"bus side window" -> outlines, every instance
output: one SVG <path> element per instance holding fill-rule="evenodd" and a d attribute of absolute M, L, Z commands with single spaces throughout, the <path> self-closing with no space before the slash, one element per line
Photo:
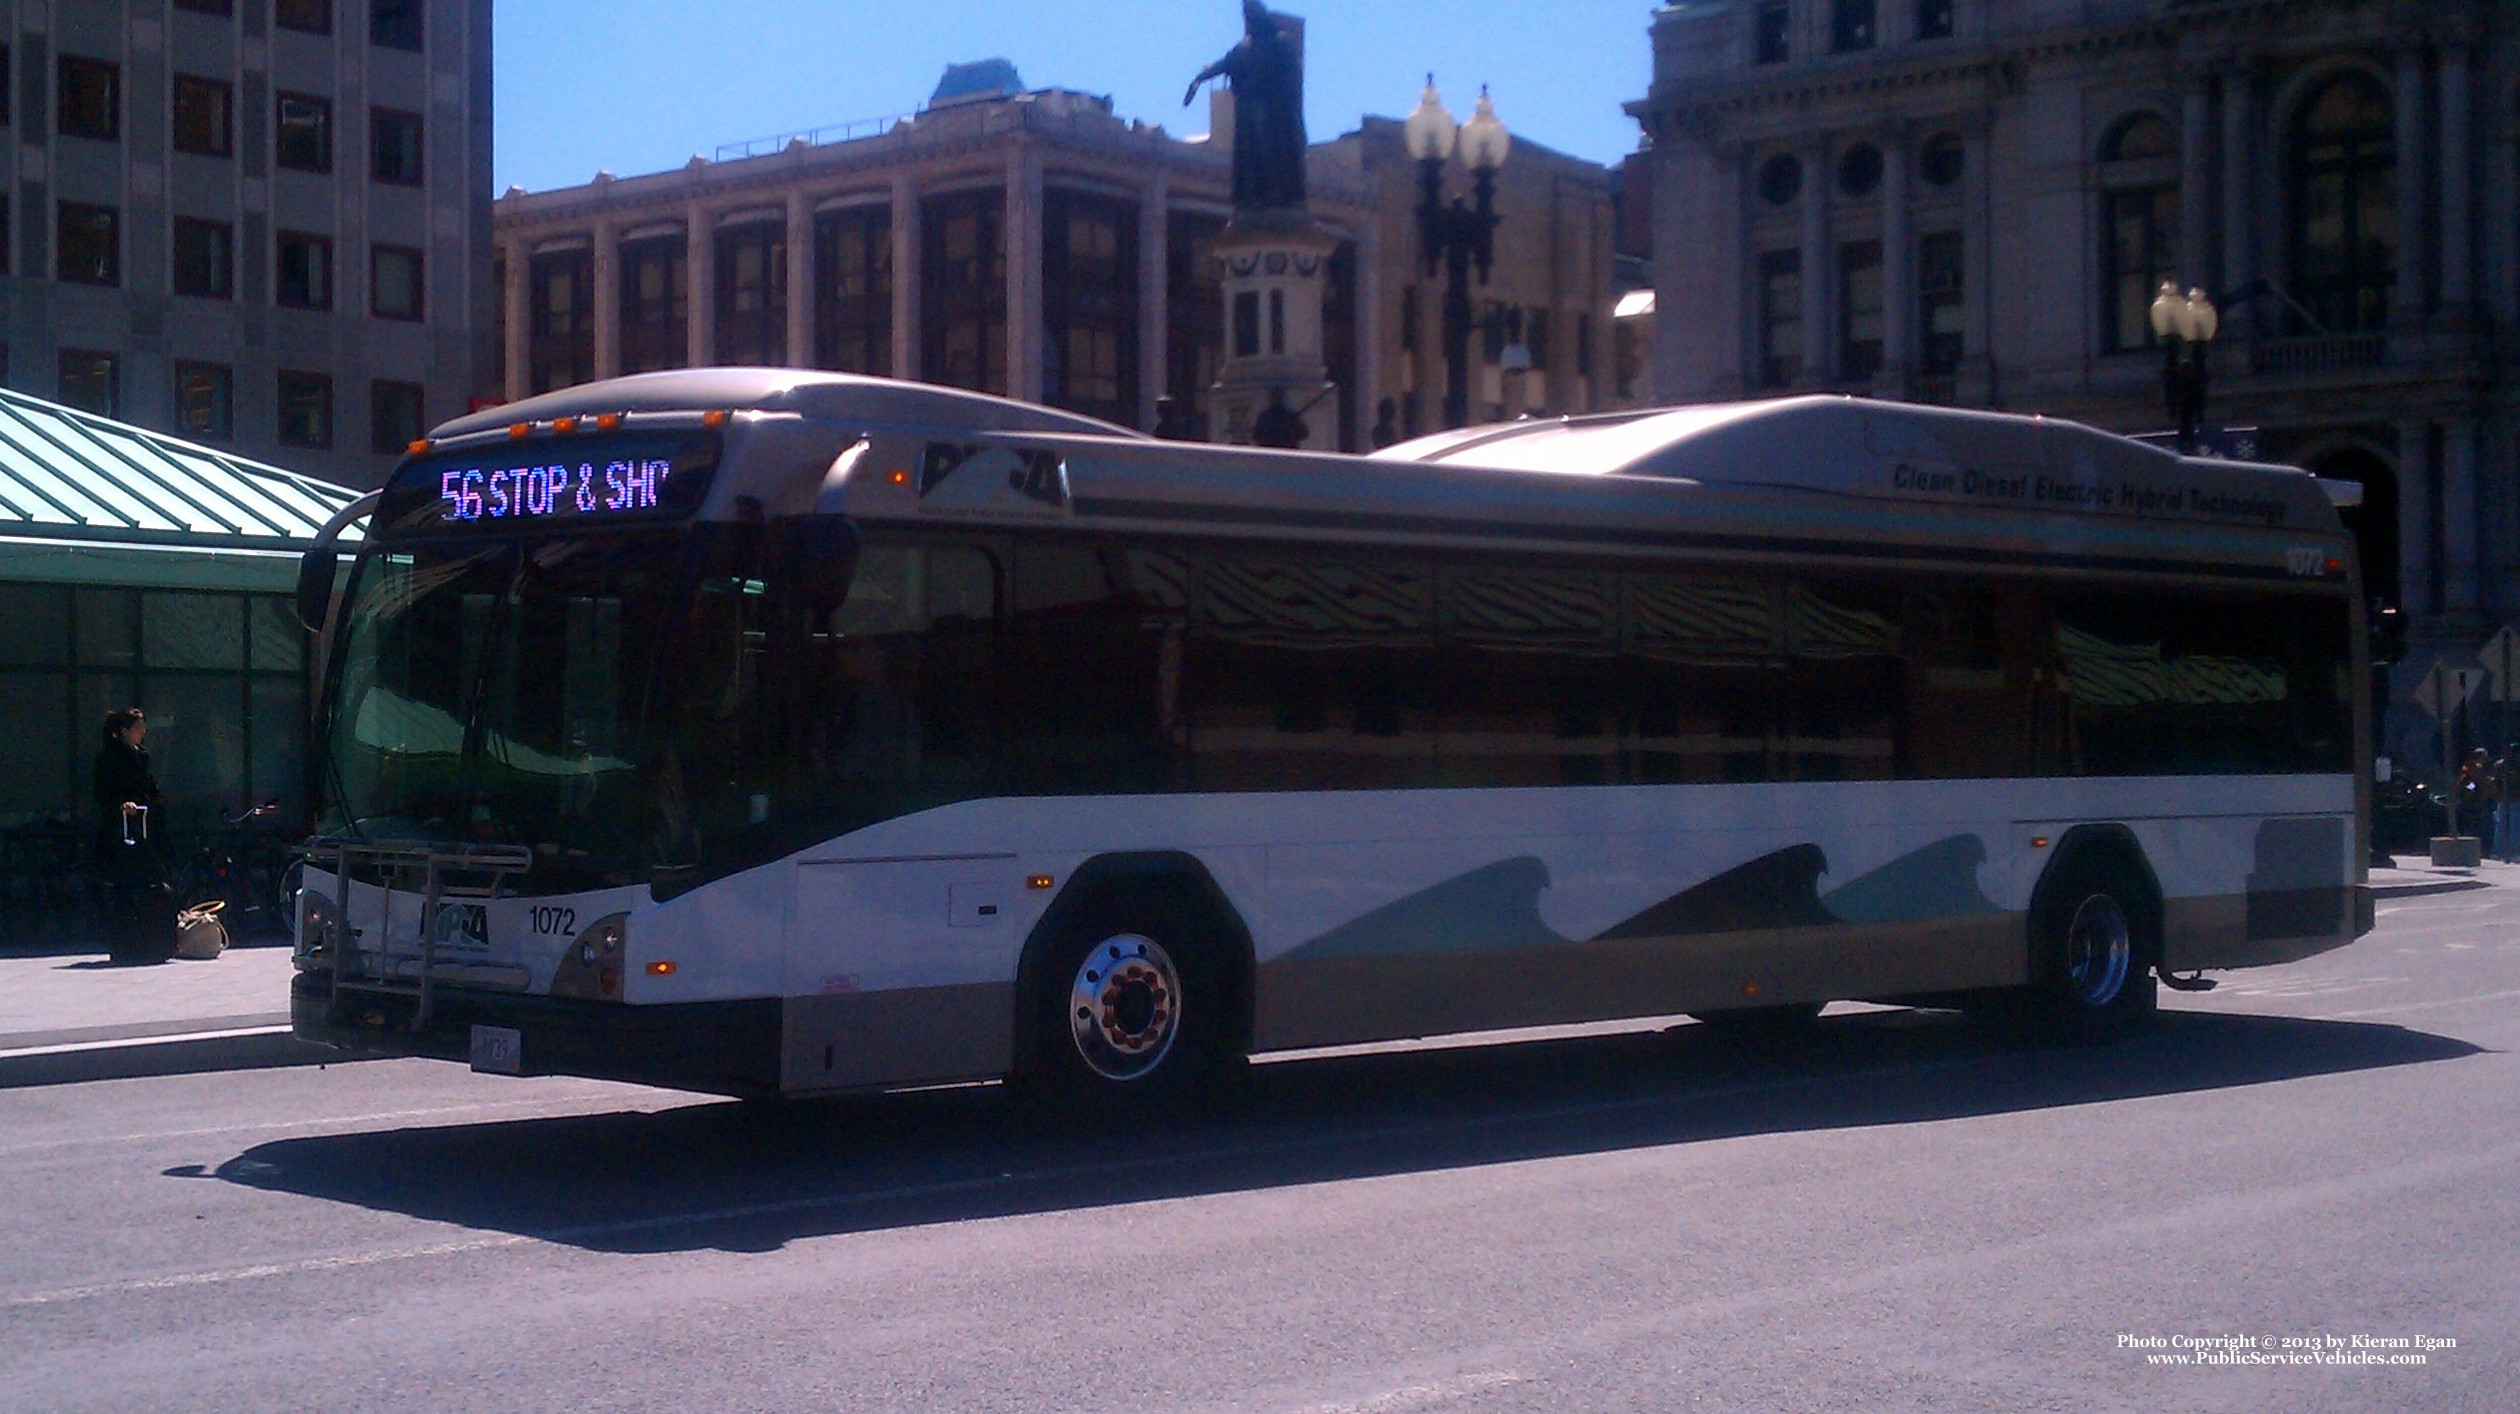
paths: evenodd
<path fill-rule="evenodd" d="M 1619 626 L 1620 671 L 1626 679 L 1630 714 L 1623 733 L 1628 781 L 1645 784 L 1755 782 L 1774 778 L 1770 753 L 1781 708 L 1777 666 L 1783 645 L 1783 608 L 1778 587 L 1751 579 L 1692 576 L 1678 571 L 1640 571 L 1627 576 L 1621 591 Z"/>
<path fill-rule="evenodd" d="M 1126 553 L 1112 546 L 1052 542 L 1017 546 L 1014 558 L 1006 672 L 1008 767 L 1016 790 L 1046 794 L 1154 792 L 1177 788 L 1182 776 L 1176 756 L 1178 696 L 1183 571 L 1152 551 Z"/>
<path fill-rule="evenodd" d="M 829 799 L 820 810 L 834 832 L 949 800 L 983 785 L 990 767 L 989 688 L 994 671 L 996 573 L 993 558 L 974 547 L 868 543 L 861 548 L 848 595 L 816 638 L 823 659 L 812 696 L 815 727 L 806 737 Z"/>

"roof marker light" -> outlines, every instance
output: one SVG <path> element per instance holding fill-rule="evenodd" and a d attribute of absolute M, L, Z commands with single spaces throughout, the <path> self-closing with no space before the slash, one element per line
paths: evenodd
<path fill-rule="evenodd" d="M 618 429 L 622 423 L 622 415 L 618 413 L 607 413 L 596 416 L 595 423 L 597 430 L 605 432 L 610 432 Z"/>
<path fill-rule="evenodd" d="M 523 439 L 529 436 L 532 430 L 532 424 L 528 422 L 520 422 L 509 425 L 508 434 L 512 439 Z"/>
<path fill-rule="evenodd" d="M 721 409 L 706 411 L 701 419 L 704 427 L 712 429 L 722 428 L 728 421 L 730 416 L 728 411 Z"/>
<path fill-rule="evenodd" d="M 406 455 L 415 456 L 424 454 L 430 450 L 433 444 L 431 440 L 426 438 L 412 440 L 407 446 Z"/>
<path fill-rule="evenodd" d="M 555 420 L 552 425 L 555 432 L 561 434 L 570 434 L 578 431 L 580 420 L 576 417 L 563 417 Z"/>

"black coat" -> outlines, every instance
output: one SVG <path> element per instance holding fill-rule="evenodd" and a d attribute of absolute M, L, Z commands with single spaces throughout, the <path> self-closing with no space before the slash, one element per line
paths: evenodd
<path fill-rule="evenodd" d="M 102 833 L 118 841 L 122 836 L 123 824 L 120 807 L 125 801 L 147 806 L 155 816 L 163 797 L 152 773 L 148 751 L 116 740 L 105 742 L 95 760 L 92 775 L 92 792 Z M 153 840 L 157 832 L 154 820 L 150 832 Z"/>

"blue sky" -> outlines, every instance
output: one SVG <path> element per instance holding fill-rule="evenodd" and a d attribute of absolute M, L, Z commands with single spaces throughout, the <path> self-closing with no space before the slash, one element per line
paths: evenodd
<path fill-rule="evenodd" d="M 673 167 L 726 143 L 915 110 L 948 63 L 996 56 L 1014 60 L 1028 85 L 1112 95 L 1120 116 L 1161 123 L 1183 136 L 1205 130 L 1205 104 L 1180 108 L 1183 85 L 1241 36 L 1239 0 L 501 0 L 496 11 L 496 186 L 539 190 L 585 182 L 602 168 L 623 176 Z M 1650 0 L 1280 0 L 1273 7 L 1308 19 L 1307 121 L 1315 141 L 1350 130 L 1365 112 L 1399 117 L 1413 105 L 1426 71 L 1433 68 L 1450 106 L 1464 117 L 1482 81 L 1492 86 L 1501 115 L 1517 135 L 1605 164 L 1635 149 L 1637 130 L 1620 105 L 1643 94 L 1650 72 Z"/>

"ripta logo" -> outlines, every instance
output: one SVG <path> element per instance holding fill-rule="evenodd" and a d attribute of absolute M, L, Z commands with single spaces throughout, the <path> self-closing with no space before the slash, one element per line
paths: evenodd
<path fill-rule="evenodd" d="M 489 942 L 485 909 L 481 905 L 464 903 L 440 903 L 435 919 L 434 942 L 441 949 L 486 950 Z"/>
<path fill-rule="evenodd" d="M 1064 459 L 1053 450 L 929 443 L 922 459 L 918 490 L 923 505 L 966 510 L 1018 511 L 1030 514 L 1046 510 L 1063 513 L 1069 506 L 1068 474 Z"/>

